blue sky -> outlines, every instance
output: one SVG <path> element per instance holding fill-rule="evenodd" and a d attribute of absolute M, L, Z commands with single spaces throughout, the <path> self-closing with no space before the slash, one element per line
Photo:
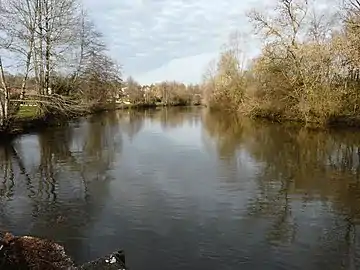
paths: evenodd
<path fill-rule="evenodd" d="M 250 8 L 262 6 L 272 0 L 224 0 L 220 1 L 210 0 L 105 0 L 83 0 L 85 5 L 98 28 L 104 35 L 111 54 L 122 65 L 125 76 L 131 75 L 141 83 L 150 83 L 165 80 L 179 80 L 187 83 L 200 81 L 208 62 L 216 57 L 223 43 L 227 41 L 229 34 L 236 30 L 249 31 L 249 24 L 245 14 Z"/>

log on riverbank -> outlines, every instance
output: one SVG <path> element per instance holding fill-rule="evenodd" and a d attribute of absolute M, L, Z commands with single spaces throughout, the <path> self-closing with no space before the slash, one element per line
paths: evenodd
<path fill-rule="evenodd" d="M 29 236 L 24 236 L 18 237 L 6 232 L 0 241 L 0 269 L 15 270 L 79 270 L 101 270 L 126 269 L 124 252 L 121 250 L 119 251 L 80 266 L 76 266 L 72 259 L 66 254 L 64 247 L 52 241 Z"/>

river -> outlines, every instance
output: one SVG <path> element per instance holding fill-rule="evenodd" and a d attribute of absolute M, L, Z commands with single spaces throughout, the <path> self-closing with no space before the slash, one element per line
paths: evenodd
<path fill-rule="evenodd" d="M 210 113 L 200 108 L 174 108 L 139 111 L 115 111 L 87 117 L 60 127 L 54 127 L 34 133 L 20 136 L 10 142 L 1 142 L 0 151 L 0 228 L 9 230 L 16 234 L 33 235 L 52 239 L 64 245 L 70 255 L 79 263 L 94 259 L 121 248 L 125 250 L 128 265 L 134 270 L 157 269 L 307 269 L 360 269 L 360 239 L 358 233 L 360 219 L 360 131 L 310 131 L 296 126 L 275 124 L 238 118 L 226 114 Z"/>

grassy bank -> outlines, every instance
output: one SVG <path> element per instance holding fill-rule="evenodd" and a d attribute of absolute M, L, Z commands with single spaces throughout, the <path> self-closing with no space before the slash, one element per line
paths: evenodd
<path fill-rule="evenodd" d="M 145 104 L 147 103 L 131 104 L 110 104 L 96 107 L 89 111 L 85 113 L 81 113 L 69 115 L 60 115 L 38 113 L 40 112 L 36 106 L 22 106 L 17 113 L 11 120 L 7 126 L 0 132 L 0 138 L 10 138 L 17 135 L 24 134 L 34 131 L 40 130 L 43 128 L 54 126 L 59 126 L 73 119 L 79 118 L 87 115 L 100 113 L 105 111 L 116 110 L 143 109 L 149 108 L 164 107 L 180 107 L 189 106 L 189 105 L 178 104 L 168 105 L 158 102 L 160 103 Z M 193 106 L 201 106 L 200 104 L 190 105 Z"/>
<path fill-rule="evenodd" d="M 8 123 L 0 132 L 0 138 L 7 138 L 22 134 L 24 134 L 44 128 L 52 126 L 59 126 L 68 121 L 72 119 L 80 118 L 89 114 L 99 113 L 110 109 L 114 109 L 114 106 L 103 107 L 99 107 L 87 112 L 81 113 L 64 115 L 48 113 L 40 113 L 36 106 L 22 106 L 17 113 L 17 114 L 12 117 Z"/>

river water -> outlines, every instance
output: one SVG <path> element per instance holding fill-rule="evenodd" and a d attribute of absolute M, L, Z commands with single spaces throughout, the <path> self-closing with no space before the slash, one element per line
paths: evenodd
<path fill-rule="evenodd" d="M 53 127 L 40 132 L 21 136 L 10 142 L 3 142 L 0 149 L 0 227 L 14 233 L 46 237 L 63 244 L 71 256 L 79 263 L 94 259 L 121 248 L 125 250 L 128 265 L 134 270 L 157 269 L 335 269 L 360 269 L 360 245 L 358 232 L 360 219 L 360 165 L 359 161 L 360 131 L 311 131 L 298 127 L 265 123 L 236 118 L 226 114 L 211 113 L 199 108 L 174 108 L 143 111 L 116 111 L 81 119 L 60 127 Z"/>

